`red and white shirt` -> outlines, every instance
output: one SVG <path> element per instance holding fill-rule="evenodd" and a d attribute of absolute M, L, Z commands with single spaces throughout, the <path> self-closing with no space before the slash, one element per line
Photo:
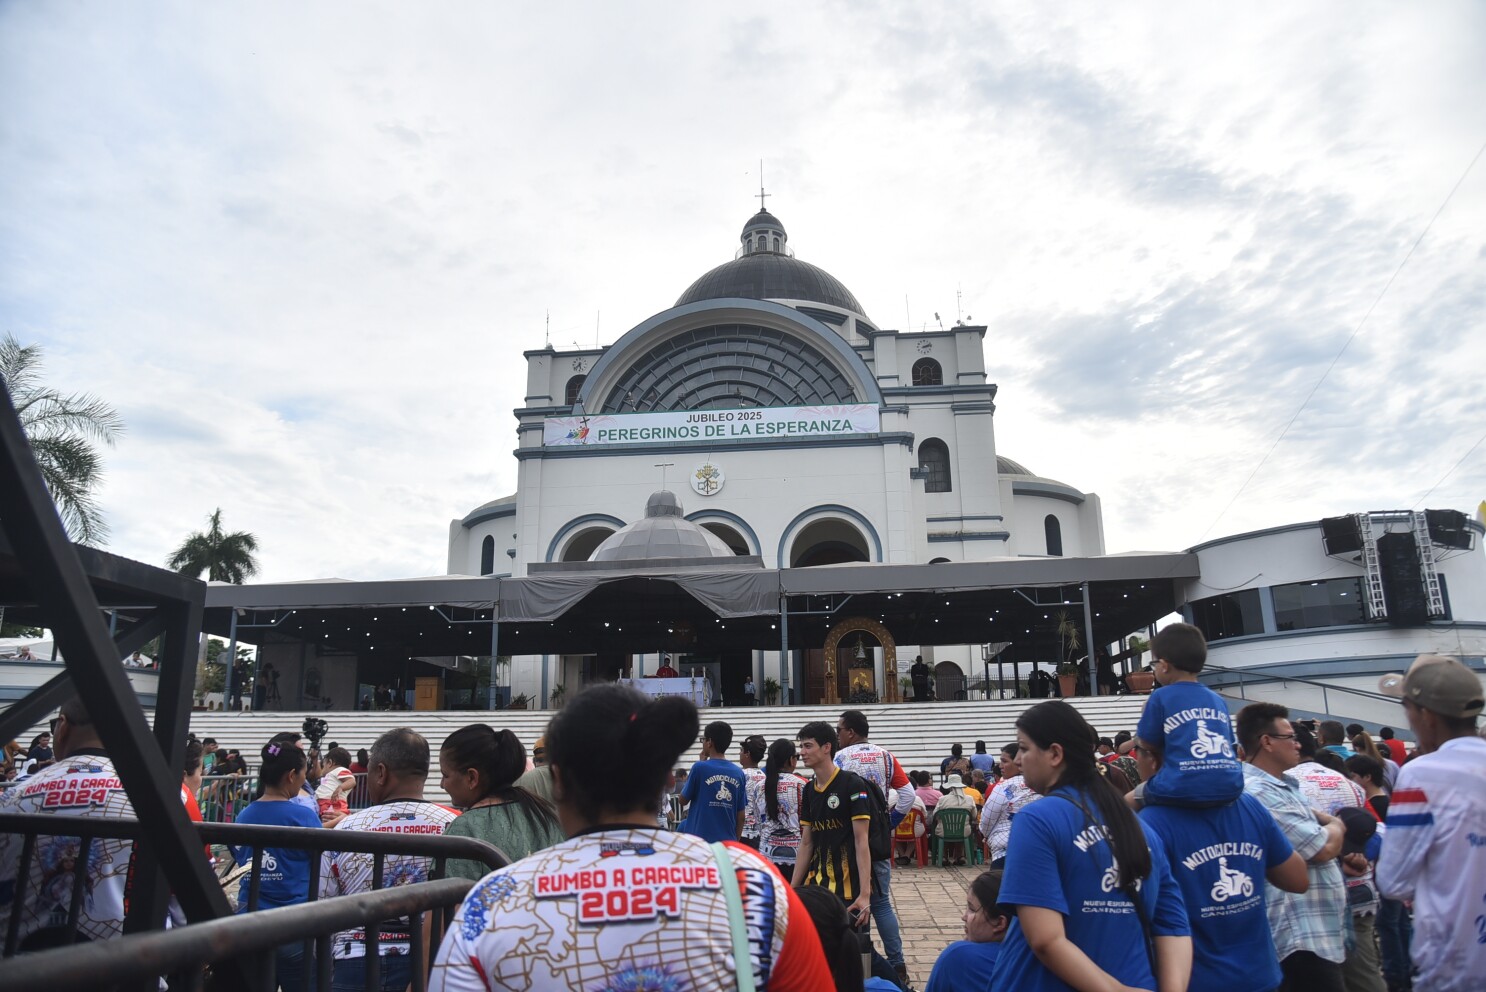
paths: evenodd
<path fill-rule="evenodd" d="M 1486 970 L 1486 740 L 1473 737 L 1449 740 L 1435 752 L 1414 758 L 1402 767 L 1388 810 L 1387 828 L 1376 870 L 1377 883 L 1385 897 L 1414 901 L 1412 959 L 1419 972 L 1414 987 L 1435 992 L 1463 992 L 1481 989 Z"/>
<path fill-rule="evenodd" d="M 100 755 L 82 754 L 58 761 L 17 785 L 0 791 L 0 813 L 48 813 L 95 818 L 132 820 L 137 817 L 110 758 Z M 80 847 L 79 838 L 38 836 L 26 880 L 18 940 L 48 926 L 64 926 L 67 921 Z M 120 937 L 125 911 L 125 892 L 133 846 L 130 840 L 98 838 L 91 843 L 78 922 L 79 933 L 94 941 Z M 0 934 L 5 933 L 13 911 L 22 835 L 0 834 Z"/>
<path fill-rule="evenodd" d="M 710 845 L 695 836 L 639 827 L 610 829 L 581 834 L 488 875 L 471 890 L 453 920 L 436 957 L 428 987 L 431 992 L 493 992 L 497 990 L 594 989 L 653 989 L 671 992 L 721 992 L 737 987 L 727 902 Z M 761 992 L 813 992 L 834 987 L 814 926 L 790 886 L 756 850 L 726 841 L 740 888 L 756 988 Z"/>
<path fill-rule="evenodd" d="M 760 820 L 756 817 L 754 801 L 756 797 L 762 798 L 762 791 L 766 774 L 763 768 L 747 767 L 742 769 L 745 779 L 745 800 L 743 836 L 757 838 L 760 834 Z"/>
<path fill-rule="evenodd" d="M 425 801 L 403 800 L 383 803 L 351 814 L 339 823 L 335 829 L 438 836 L 443 834 L 445 826 L 459 816 L 458 810 Z M 326 851 L 321 857 L 319 898 L 371 891 L 374 860 L 373 854 Z M 428 881 L 433 859 L 424 856 L 395 855 L 383 857 L 383 888 Z M 406 917 L 381 923 L 379 933 L 379 955 L 409 953 L 409 922 Z M 365 957 L 365 929 L 337 932 L 332 940 L 333 956 L 337 959 Z"/>
<path fill-rule="evenodd" d="M 833 758 L 837 767 L 853 772 L 876 785 L 881 790 L 888 809 L 901 815 L 906 815 L 913 803 L 914 789 L 903 769 L 891 753 L 871 742 L 860 742 L 841 749 Z"/>

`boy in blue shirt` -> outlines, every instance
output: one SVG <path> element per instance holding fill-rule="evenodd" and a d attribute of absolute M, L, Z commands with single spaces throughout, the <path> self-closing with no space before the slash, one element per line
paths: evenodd
<path fill-rule="evenodd" d="M 690 804 L 688 813 L 678 830 L 700 837 L 710 843 L 727 840 L 737 841 L 742 831 L 746 806 L 746 780 L 741 767 L 725 758 L 733 736 L 732 726 L 722 721 L 714 721 L 705 728 L 701 751 L 702 760 L 692 766 L 682 792 L 682 800 Z"/>
<path fill-rule="evenodd" d="M 1143 745 L 1156 749 L 1161 758 L 1161 769 L 1144 784 L 1141 799 L 1147 804 L 1201 807 L 1221 806 L 1233 802 L 1243 791 L 1243 773 L 1236 751 L 1230 715 L 1223 699 L 1196 680 L 1206 661 L 1207 645 L 1201 631 L 1189 624 L 1176 623 L 1159 630 L 1150 642 L 1155 678 L 1161 685 L 1149 698 L 1136 730 Z"/>
<path fill-rule="evenodd" d="M 1143 808 L 1139 814 L 1144 825 L 1161 837 L 1172 875 L 1181 890 L 1193 940 L 1192 990 L 1221 989 L 1225 992 L 1268 992 L 1281 986 L 1283 979 L 1267 915 L 1265 880 L 1286 892 L 1303 892 L 1309 884 L 1305 863 L 1294 850 L 1265 805 L 1251 795 L 1240 795 L 1233 804 L 1199 809 L 1154 805 Z M 1160 754 L 1137 738 L 1136 751 L 1140 774 L 1149 779 L 1159 773 Z"/>

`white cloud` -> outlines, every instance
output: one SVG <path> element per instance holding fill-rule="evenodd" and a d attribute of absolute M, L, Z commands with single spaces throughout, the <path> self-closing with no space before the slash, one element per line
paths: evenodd
<path fill-rule="evenodd" d="M 549 310 L 554 344 L 612 342 L 732 253 L 761 158 L 797 252 L 841 278 L 885 327 L 955 313 L 955 289 L 987 334 L 1001 452 L 1103 496 L 1110 548 L 1186 546 L 1202 535 L 1416 501 L 1480 434 L 1486 164 L 1478 167 L 1243 497 L 1215 521 L 1348 337 L 1476 149 L 1486 90 L 1486 13 L 1461 3 L 1425 7 L 1145 6 L 1111 18 L 1107 8 L 844 5 L 745 15 L 692 5 L 374 7 L 11 5 L 0 11 L 0 317 L 5 329 L 47 348 L 52 382 L 113 398 L 131 429 L 109 458 L 108 509 L 116 552 L 156 562 L 214 508 L 261 538 L 266 578 L 373 577 L 442 571 L 447 520 L 515 487 L 513 410 L 525 395 L 521 350 L 540 346 Z M 1486 493 L 1486 456 L 1464 463 L 1428 501 L 1469 508 Z"/>

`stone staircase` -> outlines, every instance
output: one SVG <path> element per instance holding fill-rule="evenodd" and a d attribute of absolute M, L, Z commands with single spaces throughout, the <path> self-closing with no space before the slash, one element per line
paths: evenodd
<path fill-rule="evenodd" d="M 528 748 L 542 735 L 554 711 L 503 711 L 307 712 L 296 711 L 241 713 L 194 711 L 189 728 L 201 738 L 214 737 L 222 748 L 239 748 L 251 763 L 273 733 L 300 729 L 305 716 L 324 718 L 329 727 L 324 743 L 336 742 L 352 751 L 369 746 L 386 729 L 408 725 L 427 738 L 435 751 L 450 732 L 477 721 L 513 730 Z M 1015 737 L 1014 720 L 1036 700 L 1009 700 L 890 704 L 860 707 L 870 720 L 872 741 L 892 751 L 907 770 L 937 770 L 953 743 L 962 743 L 966 754 L 973 752 L 975 740 L 985 740 L 991 754 Z M 702 709 L 701 724 L 723 719 L 733 727 L 735 741 L 756 732 L 768 738 L 793 737 L 805 723 L 821 719 L 834 725 L 845 705 Z M 1133 731 L 1147 697 L 1138 695 L 1073 699 L 1073 703 L 1104 737 L 1122 730 Z M 696 759 L 701 740 L 683 759 L 683 764 Z M 44 723 L 25 738 L 46 727 Z"/>

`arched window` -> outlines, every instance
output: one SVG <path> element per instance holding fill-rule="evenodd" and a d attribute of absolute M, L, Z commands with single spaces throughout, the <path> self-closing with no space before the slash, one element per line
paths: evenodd
<path fill-rule="evenodd" d="M 495 550 L 495 544 L 493 536 L 486 536 L 482 543 L 480 572 L 481 576 L 493 574 L 494 570 Z"/>
<path fill-rule="evenodd" d="M 912 386 L 937 386 L 943 384 L 943 376 L 940 364 L 932 358 L 923 358 L 914 363 L 912 370 Z"/>
<path fill-rule="evenodd" d="M 780 250 L 780 242 L 778 237 L 774 237 L 772 240 L 772 248 L 773 252 L 778 253 Z"/>
<path fill-rule="evenodd" d="M 1063 547 L 1060 522 L 1054 514 L 1048 514 L 1045 518 L 1044 523 L 1046 547 L 1048 556 L 1063 556 Z"/>
<path fill-rule="evenodd" d="M 937 439 L 927 439 L 919 445 L 919 467 L 924 479 L 926 493 L 944 493 L 952 491 L 952 484 L 948 450 L 944 442 Z"/>
<path fill-rule="evenodd" d="M 568 406 L 573 406 L 577 401 L 582 387 L 586 379 L 586 375 L 579 374 L 570 378 L 566 384 L 564 404 Z"/>

